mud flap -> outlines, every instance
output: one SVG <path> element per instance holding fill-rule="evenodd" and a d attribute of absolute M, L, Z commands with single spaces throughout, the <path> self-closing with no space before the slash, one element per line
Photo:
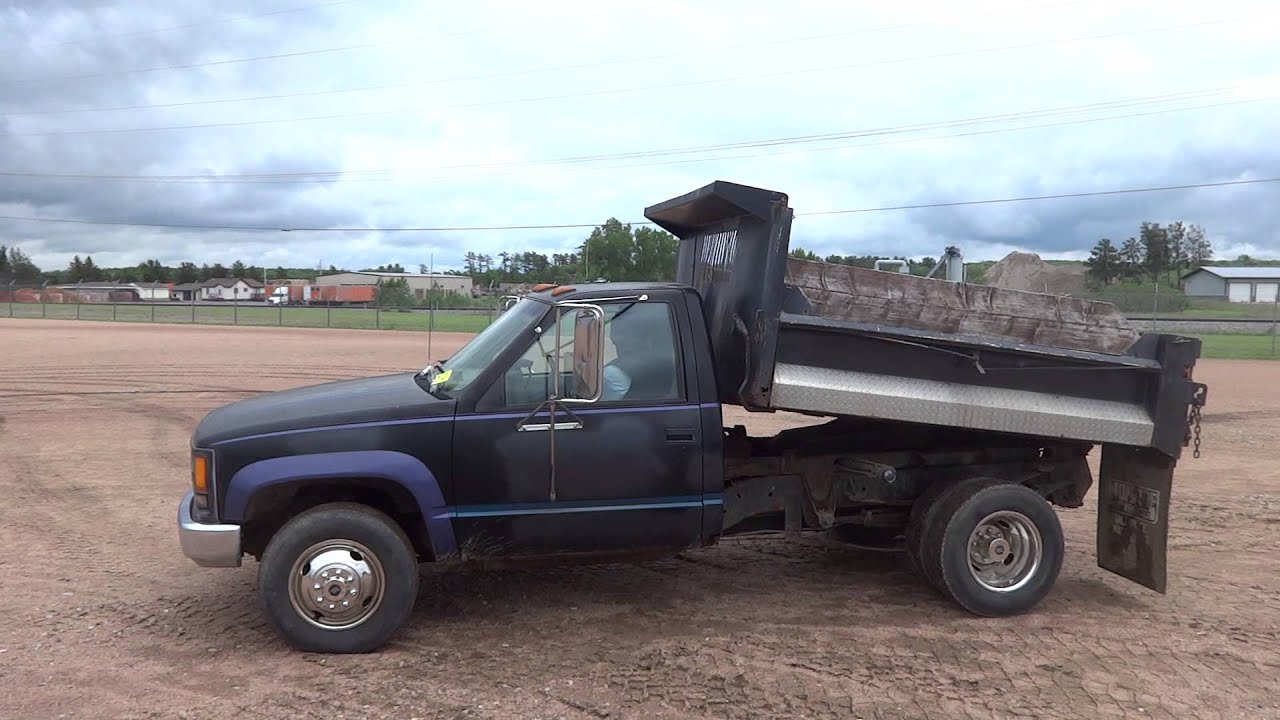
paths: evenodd
<path fill-rule="evenodd" d="M 1166 590 L 1167 551 L 1169 508 L 1172 477 L 1176 460 L 1153 448 L 1139 448 L 1115 445 L 1103 445 L 1099 484 L 1097 539 L 1097 559 L 1100 567 L 1163 594 Z"/>

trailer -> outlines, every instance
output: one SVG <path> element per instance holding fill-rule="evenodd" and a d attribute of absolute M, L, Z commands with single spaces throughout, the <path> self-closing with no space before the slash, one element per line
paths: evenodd
<path fill-rule="evenodd" d="M 1089 457 L 1099 447 L 1097 561 L 1100 566 L 1158 592 L 1165 592 L 1168 518 L 1173 471 L 1197 424 L 1208 388 L 1192 379 L 1200 342 L 1173 334 L 1138 334 L 1108 305 L 788 259 L 792 210 L 784 193 L 718 182 L 646 209 L 647 217 L 680 238 L 675 283 L 608 283 L 534 287 L 456 354 L 420 371 L 299 388 L 240 401 L 210 412 L 192 434 L 192 487 L 178 506 L 179 539 L 184 553 L 200 565 L 234 568 L 245 554 L 259 558 L 259 585 L 271 625 L 291 646 L 317 652 L 363 652 L 381 646 L 407 619 L 417 593 L 417 564 L 540 558 L 622 560 L 676 553 L 741 533 L 819 533 L 898 549 L 929 587 L 979 616 L 1004 616 L 1031 610 L 1051 590 L 1065 558 L 1065 537 L 1053 507 L 1079 507 L 1095 483 Z M 813 415 L 823 421 L 765 437 L 724 425 L 724 407 Z"/>
<path fill-rule="evenodd" d="M 376 301 L 377 288 L 373 286 L 331 286 L 309 285 L 287 285 L 275 287 L 268 296 L 268 303 L 282 305 L 320 305 L 327 306 L 370 305 Z"/>

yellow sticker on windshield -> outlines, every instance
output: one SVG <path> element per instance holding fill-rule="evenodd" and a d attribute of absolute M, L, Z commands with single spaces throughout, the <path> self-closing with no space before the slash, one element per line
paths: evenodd
<path fill-rule="evenodd" d="M 435 377 L 433 384 L 442 385 L 450 379 L 452 371 L 451 369 L 444 371 Z"/>

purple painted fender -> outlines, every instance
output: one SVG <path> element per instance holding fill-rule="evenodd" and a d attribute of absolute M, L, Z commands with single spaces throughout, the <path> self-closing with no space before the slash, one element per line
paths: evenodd
<path fill-rule="evenodd" d="M 247 465 L 235 473 L 228 486 L 224 507 L 223 522 L 242 523 L 251 497 L 264 487 L 305 480 L 381 478 L 395 482 L 409 491 L 416 501 L 424 519 L 435 559 L 440 560 L 457 555 L 457 546 L 449 513 L 436 478 L 420 460 L 404 453 L 380 450 L 297 455 L 266 459 Z"/>

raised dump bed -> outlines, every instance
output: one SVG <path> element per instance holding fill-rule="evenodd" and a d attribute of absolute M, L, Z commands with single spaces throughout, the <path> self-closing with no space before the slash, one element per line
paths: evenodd
<path fill-rule="evenodd" d="M 1168 334 L 1139 335 L 1110 304 L 788 258 L 792 212 L 786 194 L 719 181 L 685 195 L 648 208 L 645 215 L 681 239 L 678 281 L 695 286 L 704 297 L 704 310 L 720 362 L 721 401 L 757 411 L 783 410 L 830 416 L 850 416 L 1159 449 L 1175 458 L 1187 434 L 1187 382 L 1199 353 L 1199 340 Z"/>

